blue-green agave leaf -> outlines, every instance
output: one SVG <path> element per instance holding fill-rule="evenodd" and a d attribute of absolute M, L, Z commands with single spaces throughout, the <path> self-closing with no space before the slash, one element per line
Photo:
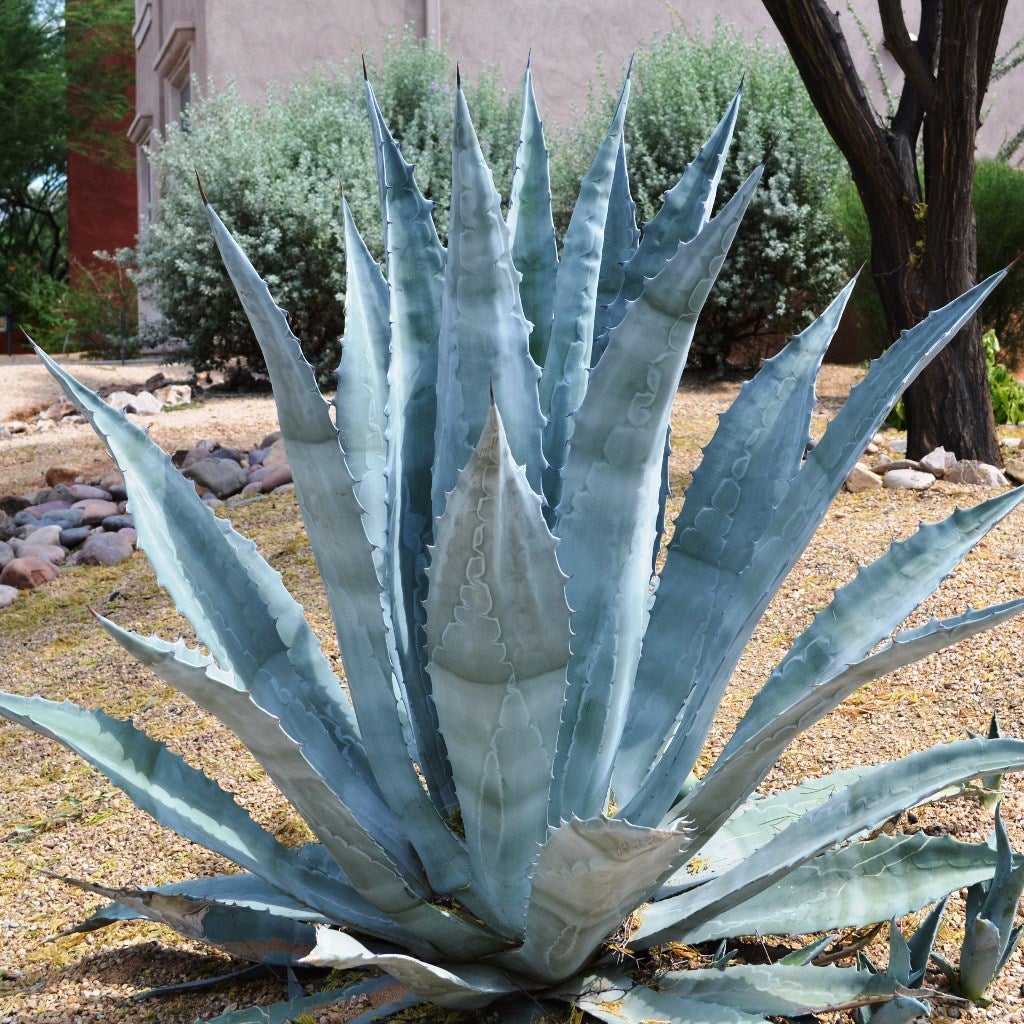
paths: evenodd
<path fill-rule="evenodd" d="M 1024 741 L 975 739 L 933 747 L 866 770 L 861 777 L 803 816 L 731 870 L 693 891 L 660 902 L 657 915 L 683 913 L 675 919 L 678 932 L 694 930 L 758 894 L 829 848 L 878 825 L 895 814 L 924 801 L 951 786 L 993 771 L 1024 769 Z M 658 926 L 644 922 L 636 937 L 646 944 Z"/>
<path fill-rule="evenodd" d="M 644 288 L 646 279 L 657 275 L 680 243 L 693 239 L 709 220 L 738 115 L 743 87 L 736 94 L 715 130 L 695 158 L 686 168 L 679 182 L 664 195 L 662 208 L 644 227 L 642 238 L 634 256 L 624 267 L 622 287 L 607 311 L 606 322 L 609 329 L 621 322 L 631 302 L 639 297 Z M 608 340 L 606 336 L 595 343 L 600 353 L 604 351 Z"/>
<path fill-rule="evenodd" d="M 700 852 L 699 869 L 693 860 L 670 877 L 658 891 L 658 900 L 695 887 L 733 867 L 810 809 L 818 806 L 863 773 L 864 767 L 841 770 L 819 778 L 814 778 L 787 789 L 763 796 L 755 795 L 738 808 L 704 844 Z"/>
<path fill-rule="evenodd" d="M 387 273 L 390 296 L 391 344 L 388 378 L 387 437 L 388 527 L 384 569 L 402 685 L 418 753 L 417 760 L 432 798 L 446 816 L 455 809 L 455 796 L 446 754 L 429 693 L 422 640 L 427 551 L 433 535 L 431 476 L 433 463 L 439 337 L 446 254 L 438 238 L 431 214 L 433 204 L 423 198 L 414 180 L 412 166 L 405 161 L 384 120 L 367 81 L 366 94 L 371 123 L 378 139 L 384 185 Z"/>
<path fill-rule="evenodd" d="M 283 709 L 299 695 L 315 717 L 325 742 L 341 748 L 357 773 L 369 777 L 369 770 L 350 701 L 325 657 L 299 606 L 285 589 L 279 576 L 261 557 L 252 542 L 241 537 L 200 500 L 193 485 L 174 469 L 168 456 L 142 430 L 79 383 L 38 349 L 39 357 L 106 444 L 124 474 L 139 539 L 161 583 L 221 667 L 233 671 L 258 693 L 267 707 Z"/>
<path fill-rule="evenodd" d="M 207 900 L 224 905 L 241 907 L 302 922 L 330 924 L 330 919 L 280 892 L 263 879 L 250 873 L 209 876 L 137 890 L 129 890 L 134 893 L 152 892 L 164 896 L 184 896 L 196 900 Z M 84 920 L 61 934 L 71 934 L 93 931 L 120 921 L 138 920 L 146 916 L 123 902 L 115 901 L 95 911 Z M 46 871 L 49 876 L 74 884 L 74 881 Z"/>
<path fill-rule="evenodd" d="M 288 1024 L 296 1019 L 299 1015 L 335 1004 L 371 997 L 383 991 L 394 988 L 394 980 L 386 977 L 372 978 L 347 986 L 293 999 L 264 1007 L 253 1007 L 230 1011 L 209 1020 L 204 1024 Z M 352 1017 L 346 1017 L 347 1024 L 370 1024 L 374 1021 L 383 1020 L 423 1002 L 418 996 L 402 995 L 396 998 L 379 1003 L 376 1007 Z"/>
<path fill-rule="evenodd" d="M 802 966 L 771 964 L 767 965 L 738 965 L 720 968 L 668 972 L 658 977 L 659 990 L 673 995 L 729 1007 L 746 1013 L 788 1017 L 805 1013 L 818 1013 L 848 1009 L 889 999 L 899 990 L 895 977 L 867 974 L 854 968 Z"/>
<path fill-rule="evenodd" d="M 509 232 L 502 217 L 501 202 L 479 146 L 462 89 L 457 88 L 453 132 L 453 172 L 443 312 L 438 361 L 437 391 L 438 411 L 434 439 L 435 455 L 432 490 L 434 516 L 442 515 L 446 495 L 456 484 L 459 471 L 467 464 L 487 421 L 491 392 L 501 409 L 509 443 L 517 463 L 524 464 L 530 485 L 539 494 L 543 469 L 542 434 L 544 420 L 536 393 L 540 371 L 529 353 L 530 325 L 523 315 L 519 292 L 520 273 L 513 265 Z"/>
<path fill-rule="evenodd" d="M 941 621 L 933 620 L 923 626 L 901 632 L 872 655 L 838 670 L 830 678 L 824 668 L 820 678 L 810 682 L 805 692 L 792 695 L 791 703 L 781 705 L 734 749 L 728 746 L 720 758 L 687 799 L 685 813 L 692 816 L 697 832 L 696 842 L 699 846 L 705 837 L 714 836 L 722 822 L 760 782 L 794 738 L 821 718 L 862 685 L 937 652 L 958 641 L 993 627 L 1024 611 L 1024 598 Z M 1004 497 L 1016 497 L 1021 492 L 1009 492 Z"/>
<path fill-rule="evenodd" d="M 404 722 L 395 696 L 388 615 L 372 550 L 366 534 L 350 468 L 339 447 L 338 432 L 316 385 L 314 370 L 305 360 L 285 314 L 274 302 L 267 287 L 213 211 L 207 208 L 220 252 L 256 334 L 272 378 L 281 427 L 310 541 L 325 585 L 364 742 L 374 750 L 371 766 L 375 779 L 392 810 L 400 817 L 433 885 L 443 892 L 462 887 L 468 882 L 468 861 L 459 842 L 444 822 L 420 782 L 409 759 Z"/>
<path fill-rule="evenodd" d="M 486 1005 L 500 995 L 518 991 L 522 987 L 497 968 L 472 963 L 443 965 L 428 963 L 404 954 L 374 952 L 347 933 L 323 927 L 316 927 L 316 947 L 302 959 L 305 964 L 340 969 L 378 967 L 406 986 L 420 998 L 445 1007 L 471 1009 Z"/>
<path fill-rule="evenodd" d="M 1003 939 L 997 926 L 983 917 L 974 918 L 966 927 L 964 942 L 961 950 L 959 970 L 959 989 L 966 997 L 976 1002 L 984 1002 L 987 989 L 997 973 L 1003 948 Z"/>
<path fill-rule="evenodd" d="M 267 880 L 276 888 L 303 904 L 310 900 L 303 881 L 296 877 L 301 867 L 294 854 L 261 827 L 219 785 L 128 722 L 117 720 L 98 710 L 87 710 L 70 702 L 56 703 L 43 698 L 1 693 L 0 712 L 9 719 L 54 740 L 78 754 L 120 788 L 141 809 L 178 834 L 213 851 Z"/>
<path fill-rule="evenodd" d="M 631 197 L 624 136 L 620 136 L 619 145 L 605 223 L 593 334 L 595 341 L 591 354 L 591 364 L 596 363 L 596 340 L 604 335 L 607 327 L 608 308 L 621 291 L 625 276 L 625 266 L 635 255 L 640 239 L 640 232 L 636 224 L 635 205 Z"/>
<path fill-rule="evenodd" d="M 348 203 L 343 197 L 341 203 L 343 216 L 346 264 L 345 330 L 342 359 L 336 373 L 337 391 L 333 401 L 339 441 L 353 479 L 356 498 L 364 512 L 363 527 L 378 559 L 383 559 L 387 526 L 386 433 L 387 379 L 390 343 L 389 290 L 378 265 L 369 252 L 355 225 Z"/>
<path fill-rule="evenodd" d="M 472 885 L 490 909 L 488 917 L 511 935 L 522 935 L 531 870 L 547 827 L 547 800 L 569 653 L 569 609 L 565 599 L 565 581 L 555 555 L 556 543 L 544 521 L 540 500 L 513 461 L 496 405 L 492 405 L 485 430 L 471 461 L 461 473 L 437 527 L 426 606 L 429 666 L 440 725 L 445 735 L 462 814 L 473 877 Z"/>
<path fill-rule="evenodd" d="M 649 603 L 650 559 L 656 527 L 659 479 L 670 412 L 697 318 L 762 172 L 758 167 L 721 212 L 691 242 L 683 244 L 657 277 L 651 280 L 612 335 L 608 350 L 592 372 L 586 396 L 576 414 L 554 534 L 560 538 L 559 561 L 570 580 L 567 590 L 575 634 L 567 700 L 559 743 L 551 821 L 571 814 L 589 818 L 605 811 L 610 776 L 631 693 Z"/>
<path fill-rule="evenodd" d="M 797 935 L 872 924 L 890 914 L 902 917 L 960 888 L 991 877 L 996 867 L 996 854 L 985 844 L 967 844 L 945 836 L 932 837 L 917 833 L 891 837 L 886 835 L 822 853 L 751 898 L 694 928 L 670 924 L 673 914 L 687 915 L 686 897 L 658 902 L 645 910 L 641 936 L 635 940 L 639 947 L 662 941 L 700 942 L 735 935 Z"/>
<path fill-rule="evenodd" d="M 316 934 L 313 926 L 293 914 L 279 915 L 266 908 L 257 908 L 179 893 L 173 894 L 152 889 L 114 888 L 56 875 L 65 883 L 112 900 L 134 911 L 135 915 L 167 926 L 190 939 L 209 943 L 234 956 L 260 963 L 283 965 L 295 964 L 314 947 Z"/>
<path fill-rule="evenodd" d="M 148 639 L 127 631 L 100 616 L 100 624 L 128 652 L 229 727 L 247 747 L 343 869 L 381 858 L 382 850 L 394 851 L 404 875 L 422 886 L 418 864 L 406 840 L 401 823 L 382 801 L 352 788 L 351 775 L 340 758 L 326 759 L 323 774 L 306 759 L 306 731 L 312 728 L 299 709 L 290 709 L 286 719 L 268 712 L 234 675 L 219 669 L 210 658 L 188 648 L 183 642 L 171 644 L 154 637 Z M 351 851 L 359 851 L 354 861 Z"/>
<path fill-rule="evenodd" d="M 806 966 L 811 965 L 812 961 L 821 954 L 839 937 L 839 933 L 827 934 L 788 954 L 778 961 L 779 965 L 792 966 Z"/>
<path fill-rule="evenodd" d="M 889 550 L 870 565 L 860 567 L 853 581 L 837 591 L 829 605 L 816 615 L 810 626 L 797 638 L 751 704 L 723 751 L 723 761 L 770 724 L 775 729 L 780 714 L 790 705 L 806 697 L 823 680 L 861 660 L 925 599 L 991 529 L 1024 500 L 1024 491 L 1017 488 L 968 509 L 959 509 L 942 522 L 922 525 L 907 539 L 893 543 Z M 1006 616 L 995 616 L 990 625 L 1003 621 Z"/>
<path fill-rule="evenodd" d="M 528 64 L 523 80 L 521 125 L 510 196 L 507 224 L 511 237 L 511 250 L 513 263 L 522 276 L 519 289 L 524 315 L 532 325 L 529 343 L 531 356 L 539 367 L 544 365 L 552 326 L 558 257 L 552 214 L 548 152 L 534 95 L 531 70 Z"/>
<path fill-rule="evenodd" d="M 911 974 L 910 985 L 919 987 L 924 978 L 931 954 L 948 901 L 948 896 L 936 902 L 933 908 L 910 937 L 908 944 Z"/>
<path fill-rule="evenodd" d="M 618 928 L 624 918 L 653 892 L 671 864 L 685 850 L 688 839 L 685 827 L 679 822 L 673 829 L 641 829 L 619 820 L 602 817 L 584 821 L 574 818 L 553 828 L 541 849 L 533 877 L 526 923 L 526 935 L 521 949 L 502 958 L 503 963 L 518 964 L 532 976 L 557 981 L 581 968 L 600 941 Z"/>
<path fill-rule="evenodd" d="M 931 1007 L 921 1000 L 905 995 L 897 995 L 894 999 L 876 1008 L 871 1009 L 870 1024 L 914 1024 L 931 1016 Z"/>
<path fill-rule="evenodd" d="M 563 243 L 562 258 L 557 271 L 554 300 L 554 319 L 540 383 L 540 407 L 547 419 L 544 429 L 544 455 L 548 464 L 544 471 L 544 493 L 549 509 L 555 509 L 561 496 L 562 474 L 573 417 L 585 394 L 589 374 L 609 204 L 623 140 L 623 128 L 631 82 L 627 74 L 609 129 L 583 182 Z"/>
<path fill-rule="evenodd" d="M 652 608 L 612 784 L 622 814 L 630 820 L 647 821 L 664 812 L 701 751 L 735 663 L 757 619 L 750 619 L 747 633 L 738 633 L 733 624 L 739 607 L 763 603 L 763 595 L 745 579 L 754 547 L 771 528 L 772 514 L 799 471 L 808 435 L 814 397 L 814 379 L 852 291 L 852 281 L 817 319 L 764 366 L 754 379 L 744 384 L 730 409 L 721 416 L 719 426 L 691 481 L 671 539 Z"/>
<path fill-rule="evenodd" d="M 761 1024 L 765 1018 L 763 1012 L 748 1013 L 723 1005 L 677 995 L 638 985 L 623 977 L 606 979 L 599 976 L 585 979 L 581 982 L 581 994 L 572 994 L 567 991 L 566 1000 L 607 1024 L 668 1024 Z"/>

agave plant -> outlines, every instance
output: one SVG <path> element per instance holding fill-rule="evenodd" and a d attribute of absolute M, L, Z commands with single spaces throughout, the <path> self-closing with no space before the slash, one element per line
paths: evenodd
<path fill-rule="evenodd" d="M 891 815 L 979 778 L 1024 768 L 1024 742 L 1004 738 L 963 740 L 759 797 L 756 790 L 789 742 L 865 682 L 1024 611 L 1020 600 L 890 634 L 992 526 L 1024 499 L 1024 490 L 1006 492 L 901 541 L 836 594 L 774 669 L 718 758 L 699 779 L 693 773 L 734 666 L 773 594 L 798 559 L 847 474 L 901 391 L 972 315 L 999 274 L 918 324 L 876 362 L 812 450 L 807 445 L 815 376 L 851 288 L 744 386 L 704 453 L 662 557 L 669 416 L 695 323 L 763 169 L 756 169 L 714 217 L 710 216 L 740 96 L 641 234 L 633 221 L 622 137 L 628 80 L 576 206 L 558 258 L 551 217 L 544 141 L 527 71 L 521 140 L 507 221 L 476 139 L 461 89 L 456 89 L 450 234 L 447 249 L 366 84 L 386 234 L 386 273 L 372 260 L 346 209 L 347 325 L 336 398 L 325 403 L 281 309 L 211 208 L 212 229 L 269 365 L 300 504 L 337 630 L 347 686 L 334 674 L 300 608 L 252 544 L 209 510 L 144 432 L 45 360 L 123 467 L 141 546 L 208 653 L 98 621 L 128 652 L 232 728 L 309 825 L 317 842 L 286 849 L 217 785 L 130 724 L 66 703 L 2 694 L 2 713 L 76 750 L 163 824 L 235 862 L 241 872 L 144 890 L 89 887 L 114 901 L 84 926 L 147 916 L 247 959 L 289 966 L 377 967 L 405 985 L 408 995 L 358 1019 L 370 1021 L 419 1002 L 488 1011 L 488 1020 L 532 1020 L 567 1002 L 605 1021 L 739 1022 L 877 1003 L 902 994 L 903 973 L 812 966 L 805 955 L 774 965 L 667 972 L 648 985 L 624 972 L 614 952 L 756 934 L 802 934 L 890 919 L 999 874 L 996 850 L 943 836 L 874 834 Z M 230 1012 L 218 1021 L 278 1020 L 386 985 L 387 978 L 301 997 L 268 1010 Z"/>

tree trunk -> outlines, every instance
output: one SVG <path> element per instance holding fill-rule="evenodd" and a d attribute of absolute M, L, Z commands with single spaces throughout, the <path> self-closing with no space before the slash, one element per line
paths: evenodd
<path fill-rule="evenodd" d="M 764 6 L 781 33 L 820 116 L 848 162 L 867 215 L 872 241 L 871 271 L 880 296 L 892 339 L 973 286 L 976 280 L 976 240 L 971 199 L 974 170 L 974 147 L 981 102 L 987 84 L 1006 0 L 922 0 L 921 25 L 916 39 L 908 33 L 899 3 L 878 0 L 888 46 L 907 76 L 898 107 L 890 125 L 878 122 L 855 68 L 837 17 L 824 0 L 763 0 Z M 908 456 L 919 458 L 941 444 L 959 457 L 1001 464 L 981 341 L 980 321 L 976 316 L 915 381 L 904 395 L 908 426 Z M 926 206 L 922 199 L 915 149 L 924 128 Z"/>

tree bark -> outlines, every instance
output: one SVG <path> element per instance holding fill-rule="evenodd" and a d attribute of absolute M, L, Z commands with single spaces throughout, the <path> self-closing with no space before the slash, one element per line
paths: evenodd
<path fill-rule="evenodd" d="M 888 46 L 907 78 L 892 122 L 883 126 L 864 92 L 836 14 L 821 0 L 762 0 L 781 33 L 820 116 L 849 164 L 867 216 L 872 240 L 871 267 L 892 339 L 976 284 L 976 241 L 971 196 L 977 123 L 1007 0 L 922 0 L 920 25 L 916 40 L 909 34 L 899 0 L 877 0 Z M 952 343 L 925 369 L 904 396 L 908 425 L 908 456 L 919 458 L 941 444 L 961 457 L 1001 464 L 982 349 L 980 319 L 975 317 Z M 917 166 L 917 144 L 924 130 L 924 195 Z"/>

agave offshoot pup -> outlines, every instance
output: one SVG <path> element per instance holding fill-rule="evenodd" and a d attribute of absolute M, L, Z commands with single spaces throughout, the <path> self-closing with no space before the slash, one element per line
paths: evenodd
<path fill-rule="evenodd" d="M 916 326 L 878 360 L 805 458 L 816 374 L 851 288 L 742 389 L 704 453 L 653 579 L 664 522 L 666 441 L 670 412 L 698 315 L 763 171 L 759 166 L 714 217 L 710 216 L 740 96 L 641 234 L 635 223 L 622 142 L 628 79 L 580 196 L 558 258 L 551 216 L 546 151 L 528 72 L 508 221 L 479 147 L 461 89 L 456 89 L 450 234 L 447 250 L 367 84 L 386 248 L 385 274 L 369 255 L 346 208 L 347 328 L 332 415 L 281 309 L 211 208 L 212 229 L 269 365 L 300 504 L 337 630 L 348 689 L 342 688 L 298 606 L 252 544 L 214 515 L 144 432 L 45 360 L 123 467 L 142 548 L 209 654 L 99 620 L 112 639 L 235 731 L 309 825 L 317 841 L 289 850 L 208 778 L 128 723 L 66 703 L 2 694 L 2 713 L 75 749 L 160 822 L 234 862 L 239 872 L 144 890 L 93 888 L 115 901 L 86 924 L 147 916 L 244 958 L 285 966 L 378 967 L 405 985 L 409 994 L 357 1019 L 365 1022 L 420 1003 L 487 1011 L 487 1020 L 535 1021 L 567 1002 L 602 1020 L 733 1023 L 887 1002 L 891 1019 L 924 1009 L 905 972 L 810 966 L 816 947 L 771 966 L 719 966 L 635 980 L 609 956 L 609 936 L 629 950 L 755 934 L 805 934 L 903 916 L 963 887 L 1001 885 L 1010 852 L 943 836 L 874 834 L 894 814 L 983 777 L 1024 768 L 1024 742 L 995 737 L 940 745 L 881 766 L 848 770 L 758 799 L 756 790 L 790 741 L 864 683 L 1023 611 L 1020 600 L 890 634 L 1024 494 L 1013 490 L 920 530 L 858 573 L 786 652 L 710 770 L 688 783 L 735 665 L 769 601 L 802 552 L 860 453 L 908 382 L 956 333 L 1002 276 L 988 280 Z M 217 1018 L 218 1022 L 275 1021 L 385 987 L 386 977 Z"/>

